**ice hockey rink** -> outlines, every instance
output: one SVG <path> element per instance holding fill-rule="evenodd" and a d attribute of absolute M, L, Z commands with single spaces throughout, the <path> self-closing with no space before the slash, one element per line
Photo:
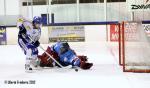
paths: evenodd
<path fill-rule="evenodd" d="M 88 88 L 149 88 L 150 86 L 150 74 L 148 73 L 125 73 L 123 72 L 121 67 L 118 65 L 118 61 L 116 60 L 117 56 L 115 56 L 115 52 L 118 50 L 114 51 L 117 47 L 113 48 L 104 43 L 100 42 L 98 43 L 91 43 L 86 46 L 86 48 L 80 44 L 77 46 L 71 48 L 74 48 L 77 52 L 77 54 L 86 55 L 89 57 L 89 61 L 93 62 L 94 66 L 89 70 L 83 70 L 79 69 L 78 73 L 73 69 L 69 69 L 70 67 L 64 68 L 66 69 L 54 68 L 46 68 L 39 70 L 37 70 L 32 73 L 26 73 L 24 69 L 25 58 L 19 46 L 15 45 L 10 45 L 0 46 L 1 59 L 0 64 L 0 70 L 1 68 L 0 77 L 0 88 L 51 88 L 65 88 L 78 88 L 76 87 L 83 88 L 81 87 Z M 31 80 L 35 81 L 35 84 L 28 84 L 24 83 L 24 84 L 5 83 L 7 80 L 7 82 L 12 81 L 10 82 L 18 81 L 22 81 L 26 82 L 27 81 L 31 81 Z M 47 45 L 43 45 L 41 46 L 47 47 Z M 39 49 L 41 53 L 43 51 Z M 75 44 L 70 44 L 73 45 L 77 45 Z"/>
<path fill-rule="evenodd" d="M 142 73 L 126 72 L 123 71 L 123 67 L 119 63 L 119 34 L 119 27 L 126 28 L 122 26 L 123 22 L 134 22 L 134 23 L 146 21 L 146 24 L 142 23 L 140 29 L 142 26 L 144 30 L 150 37 L 150 0 L 0 0 L 0 63 L 0 88 L 150 88 L 150 73 L 148 73 L 140 72 Z M 55 37 L 60 37 L 66 36 L 70 38 L 75 37 L 85 38 L 85 41 L 78 41 L 68 42 L 71 48 L 79 55 L 85 55 L 88 57 L 88 61 L 93 63 L 93 67 L 91 69 L 87 70 L 80 69 L 76 71 L 69 66 L 64 68 L 60 68 L 56 67 L 52 68 L 49 67 L 41 68 L 30 73 L 25 72 L 25 59 L 26 57 L 21 49 L 18 44 L 18 34 L 19 30 L 16 26 L 17 20 L 19 17 L 23 17 L 29 19 L 27 20 L 32 20 L 34 16 L 41 16 L 43 20 L 42 22 L 43 26 L 41 27 L 42 31 L 41 32 L 40 45 L 45 49 L 50 46 L 56 43 L 52 42 L 48 39 Z M 150 62 L 147 58 L 150 54 L 149 50 L 143 50 L 147 56 L 142 56 L 146 59 L 140 61 Z M 38 49 L 40 55 L 44 52 L 39 46 Z M 69 34 L 67 28 L 74 31 Z M 147 45 L 148 49 L 150 49 L 148 43 L 141 43 Z M 134 51 L 133 55 L 133 58 L 136 53 Z M 62 33 L 62 36 L 56 34 Z M 150 42 L 145 39 L 144 42 Z M 149 65 L 148 70 L 150 70 L 150 63 Z M 132 32 L 128 34 L 132 34 L 134 30 Z M 136 44 L 135 47 L 133 43 L 134 48 L 136 48 Z M 58 31 L 59 30 L 63 29 L 62 31 Z M 121 41 L 126 41 L 125 39 Z M 139 50 L 139 48 L 134 50 Z M 2 28 L 6 28 L 6 30 Z M 54 31 L 54 33 L 50 32 Z M 138 55 L 134 57 L 138 57 Z M 124 66 L 126 65 L 124 62 Z"/>

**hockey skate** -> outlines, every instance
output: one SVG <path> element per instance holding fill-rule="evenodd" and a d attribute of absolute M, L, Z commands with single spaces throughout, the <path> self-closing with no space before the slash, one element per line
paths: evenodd
<path fill-rule="evenodd" d="M 26 61 L 25 68 L 26 72 L 30 72 L 29 73 L 34 71 L 32 70 L 40 70 L 42 68 L 39 66 L 40 60 L 36 59 L 29 59 Z"/>
<path fill-rule="evenodd" d="M 32 68 L 30 65 L 31 64 L 25 64 L 25 72 L 31 73 L 33 69 Z"/>

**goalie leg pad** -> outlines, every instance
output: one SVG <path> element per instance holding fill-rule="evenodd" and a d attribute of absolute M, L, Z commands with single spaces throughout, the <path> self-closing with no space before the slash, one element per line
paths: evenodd
<path fill-rule="evenodd" d="M 50 58 L 45 52 L 41 55 L 38 55 L 38 57 L 40 60 L 40 66 L 43 67 L 53 67 L 55 62 L 51 59 Z M 50 54 L 54 59 L 58 61 L 58 57 L 59 58 L 57 53 L 56 53 L 53 51 L 51 51 L 53 50 L 49 47 L 48 46 L 46 52 Z"/>

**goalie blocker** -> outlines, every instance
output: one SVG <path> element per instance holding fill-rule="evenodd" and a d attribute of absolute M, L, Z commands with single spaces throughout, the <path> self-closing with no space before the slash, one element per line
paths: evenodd
<path fill-rule="evenodd" d="M 87 70 L 85 69 L 90 69 L 93 65 L 93 63 L 89 63 L 87 59 L 87 56 L 84 56 L 76 55 L 75 51 L 70 48 L 69 44 L 65 42 L 66 43 L 61 42 L 57 42 L 57 43 L 50 47 L 48 45 L 46 52 L 48 53 L 63 66 L 67 66 L 70 65 L 80 67 L 82 69 Z M 41 55 L 38 55 L 38 57 L 40 60 L 40 66 L 43 67 L 51 67 L 58 66 L 59 68 L 59 65 L 58 65 L 51 59 L 50 58 L 45 52 Z"/>

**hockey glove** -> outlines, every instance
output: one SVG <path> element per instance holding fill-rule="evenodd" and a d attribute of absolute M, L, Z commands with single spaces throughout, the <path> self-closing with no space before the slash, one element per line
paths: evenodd
<path fill-rule="evenodd" d="M 26 30 L 24 26 L 22 25 L 23 26 L 19 26 L 19 30 L 20 28 L 19 33 L 20 34 L 26 34 Z"/>
<path fill-rule="evenodd" d="M 33 45 L 37 47 L 41 44 L 40 43 L 39 41 L 36 41 Z"/>

